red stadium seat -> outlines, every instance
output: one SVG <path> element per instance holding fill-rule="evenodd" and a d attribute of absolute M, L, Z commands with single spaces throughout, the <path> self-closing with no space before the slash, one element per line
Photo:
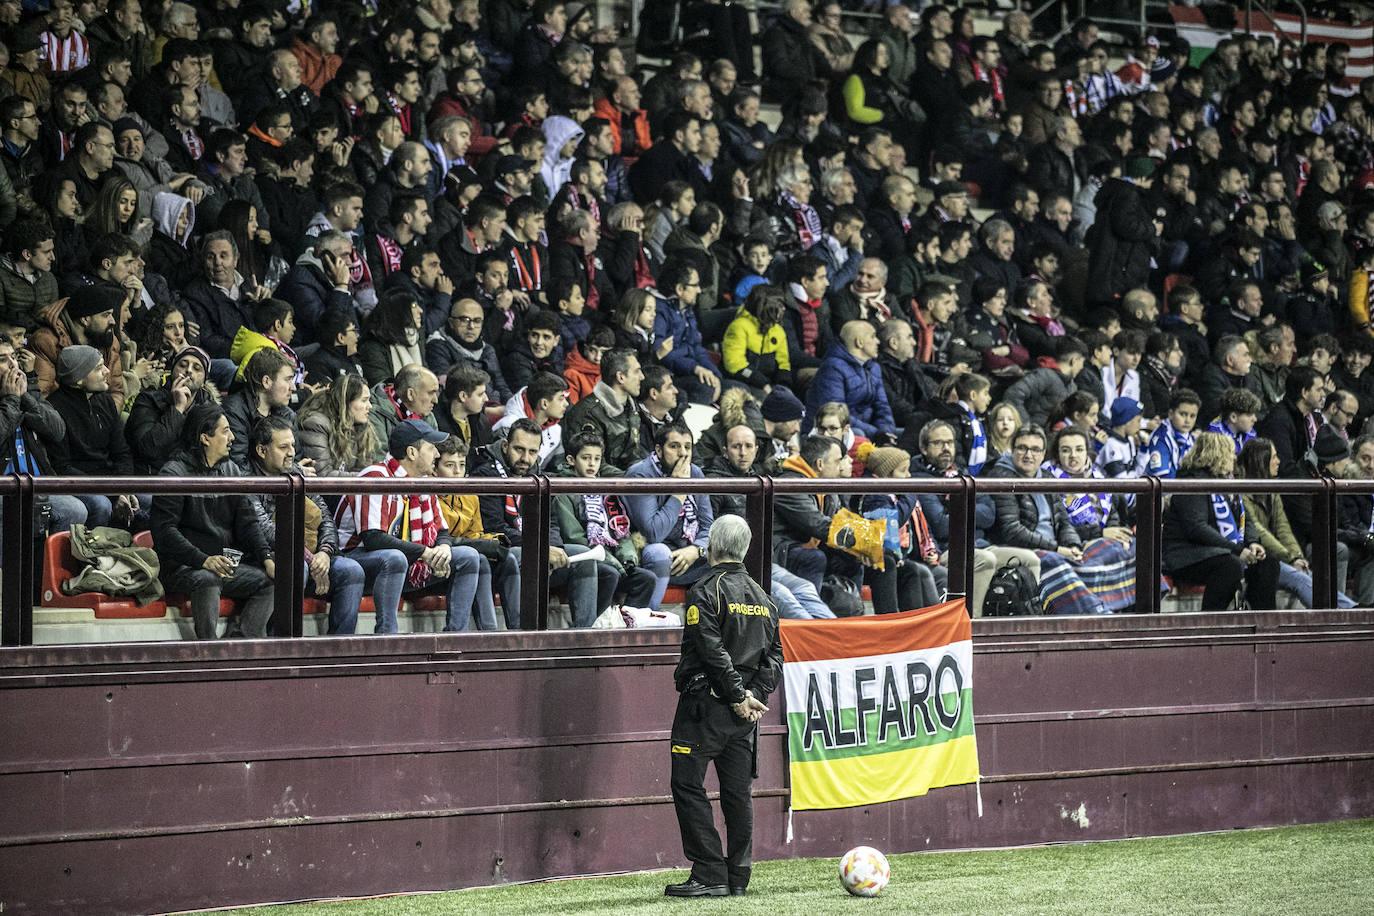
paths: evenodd
<path fill-rule="evenodd" d="M 117 598 L 101 593 L 82 593 L 66 596 L 60 589 L 60 584 L 78 573 L 79 566 L 71 550 L 71 540 L 69 531 L 49 536 L 45 544 L 41 605 L 47 607 L 85 607 L 93 609 L 96 619 L 157 619 L 166 615 L 166 602 L 161 600 L 143 606 L 128 598 Z M 133 539 L 138 546 L 151 547 L 151 535 L 142 531 Z"/>

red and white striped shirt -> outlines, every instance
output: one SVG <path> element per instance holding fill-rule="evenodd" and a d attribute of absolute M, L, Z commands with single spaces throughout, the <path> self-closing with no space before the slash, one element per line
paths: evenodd
<path fill-rule="evenodd" d="M 386 494 L 348 494 L 340 502 L 335 516 L 341 550 L 348 551 L 362 545 L 362 533 L 369 530 L 381 530 L 399 539 L 410 540 L 405 530 L 409 507 L 407 496 Z M 365 479 L 386 479 L 407 477 L 405 470 L 397 465 L 393 474 L 385 460 L 365 468 L 359 476 Z M 442 515 L 434 495 L 424 495 L 420 500 L 434 500 L 434 517 L 442 531 L 444 525 Z"/>
<path fill-rule="evenodd" d="M 75 71 L 84 68 L 91 63 L 89 41 L 79 32 L 72 29 L 64 40 L 51 31 L 45 31 L 40 34 L 41 50 L 40 59 L 49 71 L 59 73 Z"/>

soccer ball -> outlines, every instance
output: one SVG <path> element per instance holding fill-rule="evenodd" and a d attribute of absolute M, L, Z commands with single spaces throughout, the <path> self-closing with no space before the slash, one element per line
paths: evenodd
<path fill-rule="evenodd" d="M 852 896 L 871 897 L 878 895 L 888 883 L 890 876 L 889 864 L 883 853 L 869 846 L 860 846 L 848 851 L 839 861 L 839 874 L 842 885 Z"/>

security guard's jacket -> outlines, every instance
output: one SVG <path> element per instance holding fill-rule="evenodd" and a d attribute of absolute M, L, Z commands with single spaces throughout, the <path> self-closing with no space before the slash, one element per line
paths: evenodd
<path fill-rule="evenodd" d="M 748 576 L 741 563 L 724 563 L 716 566 L 689 590 L 680 663 L 675 670 L 675 683 L 679 692 L 691 692 L 701 684 L 701 674 L 715 696 L 732 705 L 744 701 L 746 689 L 761 701 L 776 689 L 781 678 L 783 658 L 778 632 L 779 622 L 777 609 L 767 594 Z"/>

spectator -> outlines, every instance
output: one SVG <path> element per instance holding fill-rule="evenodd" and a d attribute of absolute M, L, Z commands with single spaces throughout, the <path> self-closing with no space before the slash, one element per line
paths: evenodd
<path fill-rule="evenodd" d="M 826 354 L 833 348 L 835 342 L 830 309 L 824 298 L 830 284 L 824 263 L 818 258 L 808 255 L 802 255 L 792 259 L 787 268 L 786 276 L 791 299 L 784 317 L 785 329 L 790 349 L 789 361 L 798 380 L 804 384 L 809 383 Z"/>
<path fill-rule="evenodd" d="M 1311 568 L 1290 526 L 1281 496 L 1270 493 L 1246 493 L 1241 496 L 1245 514 L 1245 526 L 1261 544 L 1267 556 L 1273 557 L 1278 563 L 1277 587 L 1294 595 L 1304 607 L 1311 608 L 1313 604 Z M 1258 436 L 1246 444 L 1236 461 L 1242 477 L 1252 479 L 1271 479 L 1276 476 L 1279 462 L 1272 441 Z M 1338 607 L 1353 607 L 1356 603 L 1338 591 Z"/>
<path fill-rule="evenodd" d="M 550 545 L 548 559 L 550 588 L 568 588 L 568 602 L 574 627 L 589 627 L 612 598 L 620 577 L 609 564 L 593 561 L 569 564 L 568 556 L 586 552 L 586 547 L 564 543 L 559 526 L 555 524 L 549 530 Z M 513 422 L 504 439 L 498 439 L 482 450 L 482 461 L 476 465 L 471 476 L 508 478 L 529 476 L 537 459 L 542 437 L 537 424 L 527 418 Z M 505 536 L 518 565 L 523 547 L 521 504 L 523 496 L 509 495 L 483 495 L 479 499 L 483 531 Z M 519 627 L 520 595 L 502 595 L 508 629 Z"/>
<path fill-rule="evenodd" d="M 981 277 L 974 282 L 972 289 L 972 303 L 979 307 L 968 320 L 968 344 L 974 349 L 982 352 L 981 368 L 990 374 L 1013 378 L 1020 375 L 1029 360 L 1029 353 L 1020 343 L 1016 327 L 1006 315 L 1008 288 L 992 277 Z"/>
<path fill-rule="evenodd" d="M 830 536 L 831 521 L 841 504 L 837 495 L 788 494 L 775 497 L 773 543 L 774 559 L 792 573 L 807 581 L 819 592 L 824 577 L 834 560 L 834 571 L 853 576 L 859 565 L 845 556 L 832 553 L 821 545 L 834 546 Z M 783 462 L 780 478 L 822 479 L 851 477 L 851 460 L 837 440 L 824 436 L 811 435 L 803 439 L 799 453 Z"/>
<path fill-rule="evenodd" d="M 961 465 L 970 475 L 978 476 L 988 462 L 986 429 L 982 419 L 992 401 L 990 382 L 986 377 L 975 373 L 966 373 L 953 378 L 940 388 L 940 392 L 946 392 L 945 400 L 935 403 L 933 412 L 937 418 L 949 421 L 956 434 L 956 457 Z"/>
<path fill-rule="evenodd" d="M 994 539 L 997 543 L 1036 551 L 1040 561 L 1039 599 L 1046 614 L 1101 614 L 1128 609 L 1134 602 L 1134 569 L 1119 541 L 1104 537 L 1084 543 L 1071 520 L 1063 497 L 1021 493 L 999 493 L 994 496 L 995 516 Z M 1024 426 L 1014 434 L 1011 453 L 1002 457 L 990 470 L 988 476 L 1007 478 L 1053 477 L 1051 473 L 1040 468 L 1045 452 L 1045 433 L 1038 426 Z"/>
<path fill-rule="evenodd" d="M 790 386 L 792 378 L 786 333 L 780 323 L 786 307 L 787 297 L 779 288 L 765 284 L 754 288 L 726 330 L 724 338 L 722 366 L 727 379 L 747 386 L 765 395 L 776 385 Z"/>
<path fill-rule="evenodd" d="M 643 535 L 647 545 L 642 551 L 641 562 L 661 578 L 666 575 L 673 584 L 689 584 L 704 575 L 707 569 L 705 557 L 713 515 L 709 499 L 700 494 L 656 494 L 652 495 L 627 495 L 625 501 L 633 527 Z M 653 453 L 626 469 L 626 477 L 667 478 L 700 478 L 704 476 L 701 468 L 692 462 L 692 434 L 686 426 L 674 422 L 657 431 Z"/>
<path fill-rule="evenodd" d="M 1106 400 L 1114 401 L 1120 398 L 1125 398 L 1142 401 L 1142 389 L 1138 367 L 1142 358 L 1146 342 L 1145 336 L 1140 331 L 1120 331 L 1112 339 L 1112 360 L 1101 368 L 1102 385 Z"/>
<path fill-rule="evenodd" d="M 315 348 L 300 359 L 306 374 L 306 383 L 312 386 L 326 385 L 341 375 L 350 374 L 363 375 L 363 369 L 357 358 L 360 334 L 357 321 L 351 309 L 347 311 L 330 311 L 321 316 L 318 326 L 319 340 Z"/>
<path fill-rule="evenodd" d="M 363 469 L 384 457 L 384 448 L 369 418 L 373 403 L 371 393 L 360 374 L 350 373 L 335 377 L 326 388 L 311 394 L 302 405 L 298 415 L 300 453 L 310 461 L 316 475 L 322 477 L 357 476 Z"/>
<path fill-rule="evenodd" d="M 247 467 L 250 454 L 250 435 L 253 427 L 264 417 L 275 415 L 294 428 L 295 414 L 288 406 L 296 389 L 295 379 L 296 367 L 289 357 L 280 351 L 269 346 L 257 351 L 246 362 L 243 372 L 243 386 L 224 401 L 224 412 L 234 438 L 229 454 L 237 466 Z"/>
<path fill-rule="evenodd" d="M 330 229 L 321 232 L 315 237 L 312 248 L 299 256 L 275 292 L 276 297 L 291 302 L 303 340 L 325 343 L 319 324 L 327 311 L 354 313 L 354 301 L 350 293 L 350 266 L 354 251 L 352 242 L 346 233 Z"/>
<path fill-rule="evenodd" d="M 673 375 L 675 384 L 695 403 L 713 404 L 720 395 L 721 379 L 719 370 L 707 355 L 697 321 L 695 308 L 691 306 L 700 290 L 698 271 L 683 260 L 674 260 L 664 265 L 659 276 L 660 290 L 672 292 L 670 297 L 663 300 L 657 309 L 654 330 L 654 345 L 660 348 L 671 339 L 672 348 L 660 358 L 662 363 Z"/>
<path fill-rule="evenodd" d="M 82 345 L 94 348 L 103 355 L 108 372 L 108 390 L 117 403 L 122 404 L 125 394 L 122 357 L 115 327 L 115 313 L 125 299 L 124 291 L 105 282 L 78 288 L 67 300 L 60 299 L 41 308 L 35 315 L 38 325 L 34 338 L 35 369 L 40 390 L 49 395 L 58 387 L 57 371 L 61 352 L 71 345 Z"/>
<path fill-rule="evenodd" d="M 1134 540 L 1131 528 L 1122 522 L 1123 510 L 1126 499 L 1099 493 L 1065 494 L 1059 496 L 1065 506 L 1070 522 L 1084 543 L 1103 537 L 1114 540 L 1129 552 Z M 1054 456 L 1046 462 L 1046 469 L 1050 475 L 1060 479 L 1104 479 L 1104 472 L 1092 462 L 1092 442 L 1086 431 L 1076 427 L 1064 427 L 1055 437 L 1053 447 Z"/>
<path fill-rule="evenodd" d="M 400 290 L 385 293 L 369 317 L 358 346 L 358 360 L 369 383 L 379 384 L 395 376 L 406 365 L 423 364 L 422 313 L 419 304 L 413 296 Z"/>
<path fill-rule="evenodd" d="M 888 268 L 882 260 L 876 257 L 866 257 L 860 262 L 857 272 L 848 287 L 830 295 L 831 324 L 837 334 L 846 323 L 856 320 L 865 321 L 872 325 L 875 331 L 888 319 L 899 313 L 897 300 L 887 291 Z"/>
<path fill-rule="evenodd" d="M 696 116 L 684 110 L 675 110 L 664 119 L 662 138 L 640 156 L 629 169 L 630 190 L 637 201 L 657 199 L 668 181 L 677 180 L 705 185 L 703 180 L 694 177 L 701 174 L 693 166 L 690 158 L 698 152 L 701 140 L 700 122 Z"/>
<path fill-rule="evenodd" d="M 797 90 L 818 79 L 830 76 L 830 67 L 824 54 L 809 38 L 808 30 L 812 23 L 811 5 L 805 0 L 786 0 L 773 24 L 761 34 L 763 89 L 764 99 L 773 102 L 780 102 L 794 97 Z"/>
<path fill-rule="evenodd" d="M 1175 477 L 1183 457 L 1194 446 L 1193 430 L 1197 422 L 1201 399 L 1191 389 L 1181 388 L 1173 392 L 1168 403 L 1167 415 L 1151 434 L 1146 453 L 1146 470 L 1149 475 L 1167 478 Z"/>
<path fill-rule="evenodd" d="M 1284 399 L 1267 412 L 1255 427 L 1255 432 L 1270 439 L 1280 460 L 1279 476 L 1289 478 L 1302 476 L 1300 466 L 1310 448 L 1314 445 L 1317 431 L 1321 423 L 1317 412 L 1325 402 L 1325 381 L 1310 367 L 1297 366 L 1289 373 L 1285 382 Z"/>
<path fill-rule="evenodd" d="M 55 250 L 53 233 L 50 227 L 41 222 L 25 220 L 8 228 L 8 253 L 0 262 L 0 320 L 32 331 L 36 325 L 36 312 L 58 299 L 58 284 L 52 272 Z"/>
<path fill-rule="evenodd" d="M 648 567 L 631 535 L 631 521 L 622 499 L 610 494 L 586 493 L 582 494 L 560 494 L 554 497 L 553 511 L 566 542 L 588 547 L 603 547 L 606 551 L 606 561 L 619 575 L 625 603 L 629 607 L 658 609 L 668 584 L 668 570 Z M 599 434 L 593 430 L 585 430 L 570 436 L 561 475 L 582 478 L 621 476 L 621 469 L 604 465 L 600 461 Z"/>
<path fill-rule="evenodd" d="M 897 550 L 888 550 L 885 541 L 883 567 L 865 570 L 865 578 L 871 587 L 874 611 L 879 614 L 929 607 L 940 601 L 948 586 L 948 570 L 940 564 L 940 550 L 933 539 L 916 493 L 868 494 L 861 499 L 860 511 L 867 518 L 889 518 L 889 532 L 895 525 L 899 533 Z M 865 466 L 865 477 L 904 479 L 910 477 L 911 454 L 894 447 L 876 448 L 867 443 L 858 450 L 858 458 Z"/>
<path fill-rule="evenodd" d="M 1053 364 L 1031 370 L 1007 389 L 1005 398 L 1021 416 L 1022 421 L 1043 426 L 1047 421 L 1052 410 L 1077 390 L 1074 380 L 1082 370 L 1086 355 L 1084 346 L 1077 339 L 1067 337 L 1060 340 L 1057 359 Z"/>
<path fill-rule="evenodd" d="M 239 327 L 253 327 L 251 308 L 254 302 L 268 297 L 269 291 L 248 281 L 238 272 L 239 250 L 231 234 L 226 230 L 217 230 L 204 236 L 201 247 L 202 273 L 186 287 L 184 295 L 194 319 L 200 328 L 200 345 L 214 358 L 229 358 L 234 335 Z"/>
<path fill-rule="evenodd" d="M 567 383 L 563 376 L 548 372 L 541 372 L 532 379 L 528 385 L 515 393 L 505 406 L 505 414 L 492 428 L 498 435 L 519 419 L 531 419 L 541 431 L 541 444 L 535 466 L 540 470 L 547 468 L 561 450 L 562 432 L 561 422 L 568 408 L 568 390 Z"/>
<path fill-rule="evenodd" d="M 436 496 L 429 494 L 346 494 L 334 513 L 343 554 L 361 566 L 372 589 L 376 611 L 375 633 L 398 633 L 397 611 L 403 591 L 443 588 L 447 592 L 445 632 L 466 631 L 477 594 L 491 595 L 490 570 L 473 547 L 454 546 Z M 421 420 L 409 419 L 396 424 L 389 433 L 386 458 L 362 471 L 361 479 L 390 479 L 432 476 L 438 453 L 435 446 L 448 438 Z"/>
<path fill-rule="evenodd" d="M 1250 379 L 1252 360 L 1248 346 L 1242 338 L 1229 335 L 1217 341 L 1214 351 L 1215 361 L 1207 367 L 1202 386 L 1198 393 L 1202 400 L 1201 418 L 1205 419 L 1217 416 L 1226 393 L 1232 390 L 1245 390 L 1255 394 L 1256 383 Z M 1257 395 L 1256 402 L 1260 403 Z"/>
<path fill-rule="evenodd" d="M 487 567 L 487 575 L 493 578 L 496 590 L 502 597 L 503 606 L 507 608 L 508 629 L 517 629 L 519 612 L 518 603 L 520 570 L 516 558 L 512 556 L 502 536 L 485 532 L 482 527 L 478 496 L 471 494 L 446 493 L 438 498 L 445 522 L 457 544 L 475 549 L 481 556 L 480 563 Z M 438 446 L 439 456 L 436 462 L 436 476 L 446 479 L 460 478 L 466 475 L 469 450 L 466 442 L 451 435 Z M 491 589 L 479 589 L 476 599 L 479 629 L 494 630 L 498 627 Z"/>
<path fill-rule="evenodd" d="M 1183 370 L 1179 383 L 1200 391 L 1208 367 L 1211 363 L 1211 350 L 1207 340 L 1207 327 L 1202 323 L 1204 309 L 1200 294 L 1194 288 L 1176 285 L 1168 297 L 1169 313 L 1164 315 L 1161 323 L 1164 330 L 1177 336 L 1184 355 Z"/>
<path fill-rule="evenodd" d="M 417 363 L 403 367 L 397 372 L 394 381 L 378 383 L 372 387 L 372 405 L 369 416 L 369 421 L 373 428 L 378 442 L 388 442 L 391 428 L 401 421 L 408 419 L 420 419 L 433 426 L 432 413 L 438 400 L 439 388 L 437 375 Z"/>
<path fill-rule="evenodd" d="M 1159 237 L 1164 227 L 1158 213 L 1149 206 L 1147 195 L 1152 183 L 1154 160 L 1139 158 L 1128 163 L 1125 178 L 1106 180 L 1097 197 L 1097 216 L 1086 241 L 1089 247 L 1088 287 L 1092 303 L 1108 303 L 1133 288 L 1148 285 L 1150 262 L 1159 252 Z"/>
<path fill-rule="evenodd" d="M 645 376 L 637 357 L 627 349 L 613 349 L 601 356 L 601 377 L 589 395 L 582 398 L 567 411 L 562 424 L 570 435 L 587 431 L 596 432 L 601 439 L 604 464 L 625 470 L 644 457 L 640 432 L 641 418 L 633 400 L 640 395 Z"/>
<path fill-rule="evenodd" d="M 151 509 L 150 526 L 161 569 L 161 580 L 169 593 L 188 592 L 196 639 L 216 639 L 221 597 L 244 599 L 235 618 L 231 616 L 225 636 L 265 637 L 273 610 L 275 559 L 271 542 L 265 536 L 246 495 L 192 495 L 158 494 Z M 190 409 L 185 422 L 179 448 L 158 473 L 163 477 L 208 476 L 230 478 L 243 476 L 241 469 L 228 457 L 233 435 L 221 408 L 209 402 Z M 231 556 L 224 551 L 232 543 L 241 554 Z"/>
<path fill-rule="evenodd" d="M 1126 396 L 1113 399 L 1108 419 L 1108 437 L 1097 452 L 1096 465 L 1108 478 L 1134 478 L 1143 475 L 1148 457 L 1140 450 L 1142 404 Z"/>
<path fill-rule="evenodd" d="M 821 404 L 836 401 L 850 405 L 853 427 L 871 440 L 880 435 L 895 441 L 896 428 L 883 384 L 881 369 L 877 361 L 878 349 L 877 336 L 872 325 L 864 321 L 849 321 L 841 330 L 842 345 L 832 350 L 822 363 L 808 391 L 807 403 L 813 411 Z"/>
<path fill-rule="evenodd" d="M 213 385 L 208 380 L 211 360 L 204 350 L 193 346 L 183 346 L 168 360 L 166 380 L 159 387 L 144 387 L 134 399 L 124 430 L 135 472 L 140 475 L 154 475 L 178 446 L 186 420 L 192 408 L 204 403 L 217 401 Z"/>
<path fill-rule="evenodd" d="M 909 323 L 900 318 L 892 318 L 882 324 L 878 331 L 879 354 L 878 359 L 884 386 L 896 426 L 910 435 L 919 431 L 919 420 L 926 415 L 929 403 L 935 396 L 934 382 L 922 371 L 916 356 L 916 340 Z"/>
<path fill-rule="evenodd" d="M 1237 456 L 1248 441 L 1255 437 L 1255 423 L 1262 406 L 1258 397 L 1248 390 L 1242 389 L 1233 389 L 1223 394 L 1220 405 L 1220 414 L 1208 427 L 1208 432 L 1217 432 L 1228 436 L 1233 440 Z"/>
<path fill-rule="evenodd" d="M 513 392 L 525 387 L 537 373 L 546 372 L 561 375 L 563 370 L 563 360 L 557 351 L 561 333 L 562 322 L 557 314 L 548 310 L 543 310 L 530 315 L 524 324 L 524 340 L 518 349 L 507 352 L 502 361 L 502 374 Z"/>
<path fill-rule="evenodd" d="M 353 634 L 356 630 L 357 617 L 364 588 L 364 572 L 356 561 L 339 555 L 339 540 L 332 513 L 321 496 L 307 495 L 303 525 L 304 534 L 305 596 L 327 598 L 329 603 L 328 634 Z M 295 465 L 295 435 L 290 423 L 279 416 L 269 416 L 257 423 L 252 429 L 247 472 L 257 476 L 278 475 L 303 471 L 310 474 L 310 465 Z M 248 500 L 255 512 L 265 541 L 270 544 L 276 543 L 275 496 L 268 494 L 250 494 Z"/>
<path fill-rule="evenodd" d="M 54 473 L 54 466 L 50 458 L 52 452 L 63 447 L 67 429 L 62 418 L 34 387 L 21 366 L 11 340 L 0 338 L 0 440 L 5 443 L 0 453 L 4 457 L 4 473 L 25 473 L 37 476 Z M 49 516 L 49 531 L 54 533 L 68 530 L 72 524 L 86 524 L 88 517 L 87 503 L 79 496 L 53 494 L 46 497 Z"/>
<path fill-rule="evenodd" d="M 1273 608 L 1279 560 L 1268 556 L 1256 532 L 1245 525 L 1244 512 L 1239 495 L 1178 493 L 1173 495 L 1164 511 L 1162 533 L 1163 570 L 1176 583 L 1205 586 L 1201 607 L 1205 611 L 1225 611 L 1244 584 L 1245 603 L 1254 608 Z M 1206 432 L 1197 434 L 1195 447 L 1183 458 L 1178 479 L 1231 477 L 1237 455 L 1227 436 Z"/>

